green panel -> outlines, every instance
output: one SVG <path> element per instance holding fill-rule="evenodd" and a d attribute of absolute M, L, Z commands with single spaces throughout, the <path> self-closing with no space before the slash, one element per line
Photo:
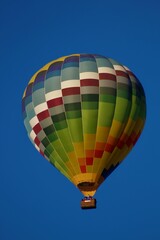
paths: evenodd
<path fill-rule="evenodd" d="M 55 131 L 55 129 L 53 125 L 51 125 L 43 129 L 45 133 L 47 136 Z"/>
<path fill-rule="evenodd" d="M 27 119 L 30 120 L 34 117 L 35 117 L 36 113 L 35 115 L 35 111 L 34 108 L 33 103 L 31 103 L 26 106 Z"/>
<path fill-rule="evenodd" d="M 68 169 L 67 168 L 65 165 L 66 164 L 61 164 L 60 166 L 59 162 L 61 161 L 58 160 L 56 161 L 55 162 L 55 167 L 61 172 L 68 178 L 69 178 L 69 177 L 66 172 L 67 172 Z M 53 155 L 53 157 L 54 157 L 54 156 Z"/>
<path fill-rule="evenodd" d="M 74 79 L 79 79 L 79 69 L 76 67 L 69 67 L 67 68 L 63 68 L 61 72 L 61 79 L 62 81 Z"/>
<path fill-rule="evenodd" d="M 97 125 L 98 111 L 96 110 L 82 110 L 83 122 L 83 129 L 84 133 L 93 134 L 95 134 L 96 133 Z"/>
<path fill-rule="evenodd" d="M 61 89 L 60 77 L 58 76 L 54 76 L 56 77 L 51 77 L 45 80 L 44 84 L 45 88 L 45 93 L 51 92 L 52 91 Z"/>
<path fill-rule="evenodd" d="M 70 111 L 66 112 L 67 119 L 71 119 L 80 118 L 82 117 L 81 110 L 76 110 L 78 111 Z"/>
<path fill-rule="evenodd" d="M 87 109 L 90 110 L 94 109 L 98 109 L 98 104 L 100 103 L 96 102 L 82 102 L 82 109 L 87 110 Z"/>
<path fill-rule="evenodd" d="M 98 68 L 99 67 L 109 67 L 113 69 L 113 65 L 111 63 L 107 58 L 103 57 L 96 56 L 96 60 Z"/>
<path fill-rule="evenodd" d="M 115 103 L 116 101 L 116 96 L 110 95 L 108 95 L 100 94 L 99 99 L 100 102 L 102 102 Z"/>
<path fill-rule="evenodd" d="M 68 127 L 67 124 L 66 120 L 63 121 L 57 122 L 54 123 L 54 125 L 56 130 L 59 130 L 64 129 Z"/>
<path fill-rule="evenodd" d="M 115 60 L 111 58 L 108 58 L 108 59 L 111 63 L 113 65 L 118 65 L 122 66 L 120 63 Z"/>
<path fill-rule="evenodd" d="M 98 122 L 98 126 L 106 127 L 110 127 L 112 123 L 113 117 L 114 116 L 115 104 L 111 103 L 107 103 L 101 102 L 99 103 Z"/>
<path fill-rule="evenodd" d="M 24 124 L 28 133 L 30 133 L 32 130 L 31 126 L 28 120 L 28 118 L 25 118 L 24 120 Z"/>
<path fill-rule="evenodd" d="M 73 69 L 75 69 L 76 68 L 78 72 L 79 70 L 79 62 L 74 61 L 76 62 L 72 61 L 71 62 L 69 61 L 70 62 L 65 61 L 70 59 L 68 58 L 66 58 L 63 65 L 63 70 L 65 68 L 69 68 L 73 67 Z M 72 58 L 72 57 L 71 56 L 71 58 Z M 74 71 L 74 70 L 73 70 L 73 71 Z"/>
<path fill-rule="evenodd" d="M 68 129 L 65 129 L 57 131 L 57 134 L 62 143 L 64 147 L 67 152 L 72 152 L 74 149 L 71 138 L 70 139 L 70 135 Z"/>
<path fill-rule="evenodd" d="M 46 101 L 44 93 L 44 89 L 39 89 L 35 91 L 34 91 L 32 95 L 32 99 L 34 106 L 36 106 L 42 103 L 46 102 Z"/>
<path fill-rule="evenodd" d="M 46 148 L 47 152 L 51 153 L 50 154 L 54 151 L 52 143 L 50 143 Z"/>
<path fill-rule="evenodd" d="M 76 119 L 68 120 L 68 123 L 69 127 L 73 142 L 82 142 L 83 140 L 83 136 L 82 123 L 82 119 L 80 118 L 81 119 Z"/>
<path fill-rule="evenodd" d="M 50 158 L 50 154 L 52 153 L 47 152 L 46 148 L 44 151 L 44 155 L 48 158 Z M 54 164 L 53 162 L 52 164 Z"/>
<path fill-rule="evenodd" d="M 92 102 L 93 100 L 93 102 L 97 101 L 98 103 L 99 99 L 99 95 L 97 94 L 85 94 L 81 96 L 82 98 L 82 102 Z"/>
<path fill-rule="evenodd" d="M 47 138 L 46 136 L 42 141 L 41 141 L 44 147 L 46 148 L 50 143 Z"/>
<path fill-rule="evenodd" d="M 59 122 L 65 120 L 66 118 L 65 113 L 63 112 L 61 113 L 60 113 L 56 115 L 54 115 L 51 117 L 53 122 L 56 123 L 54 122 Z"/>
<path fill-rule="evenodd" d="M 121 122 L 122 123 L 124 123 L 128 117 L 130 112 L 131 104 L 131 102 L 124 98 L 117 97 L 116 103 L 116 107 L 115 112 L 114 119 Z"/>
<path fill-rule="evenodd" d="M 141 107 L 140 114 L 139 114 L 142 119 L 145 119 L 146 117 L 146 103 L 144 97 L 143 98 L 141 102 Z"/>
<path fill-rule="evenodd" d="M 118 97 L 125 98 L 129 100 L 131 97 L 131 93 L 126 90 L 120 89 L 118 89 L 117 96 Z"/>
<path fill-rule="evenodd" d="M 81 103 L 79 102 L 75 102 L 77 103 L 73 103 L 65 104 L 65 110 L 68 111 L 76 110 L 81 109 Z"/>
<path fill-rule="evenodd" d="M 132 102 L 133 102 L 138 105 L 141 103 L 141 98 L 140 97 L 133 94 L 132 95 Z"/>
<path fill-rule="evenodd" d="M 67 171 L 67 167 L 65 166 L 66 165 L 61 162 L 62 161 L 58 154 L 54 151 L 54 153 L 53 151 L 50 157 L 51 163 L 53 163 L 57 169 L 61 171 L 62 168 L 64 171 Z"/>
<path fill-rule="evenodd" d="M 139 113 L 140 106 L 141 105 L 137 104 L 137 97 L 133 95 L 132 96 L 132 106 L 130 107 L 132 107 L 130 115 L 130 118 L 135 121 L 136 121 Z"/>
<path fill-rule="evenodd" d="M 142 96 L 141 95 L 140 91 L 137 89 L 136 88 L 132 88 L 132 94 L 138 97 Z"/>
<path fill-rule="evenodd" d="M 61 113 L 56 115 L 52 115 L 52 117 L 51 117 L 54 123 L 57 122 L 58 122 L 62 121 L 66 119 L 65 113 L 63 112 Z"/>
<path fill-rule="evenodd" d="M 94 58 L 93 61 L 85 61 L 81 62 L 80 60 L 80 73 L 85 72 L 97 72 L 97 65 L 95 61 L 94 62 Z"/>
<path fill-rule="evenodd" d="M 111 95 L 115 96 L 116 94 L 116 89 L 108 87 L 100 87 L 100 95 L 103 94 Z"/>
<path fill-rule="evenodd" d="M 64 162 L 70 161 L 69 160 L 68 156 L 67 156 L 65 151 L 62 145 L 62 144 L 59 139 L 56 141 L 52 142 L 52 145 L 55 150 L 62 160 Z"/>
<path fill-rule="evenodd" d="M 52 133 L 48 135 L 47 136 L 50 142 L 52 142 L 56 141 L 58 137 L 55 131 L 54 133 Z"/>

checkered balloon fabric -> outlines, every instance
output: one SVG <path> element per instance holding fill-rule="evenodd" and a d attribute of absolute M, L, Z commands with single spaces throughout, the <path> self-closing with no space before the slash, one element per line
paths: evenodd
<path fill-rule="evenodd" d="M 52 164 L 74 184 L 77 186 L 84 195 L 93 195 L 99 186 L 121 162 L 130 151 L 138 139 L 142 131 L 145 122 L 146 114 L 146 104 L 144 91 L 142 85 L 134 74 L 126 67 L 114 60 L 100 55 L 90 54 L 75 54 L 60 58 L 49 63 L 39 70 L 31 79 L 24 93 L 22 101 L 22 108 L 24 123 L 30 139 L 38 151 Z"/>

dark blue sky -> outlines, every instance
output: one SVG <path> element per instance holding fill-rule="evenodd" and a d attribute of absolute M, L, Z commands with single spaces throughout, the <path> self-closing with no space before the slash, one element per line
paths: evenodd
<path fill-rule="evenodd" d="M 1 147 L 0 170 L 0 240 L 57 239 L 82 239 L 87 238 L 91 239 L 128 240 L 160 240 L 160 153 L 159 149 L 160 119 L 160 90 L 159 67 L 160 45 L 160 4 L 158 0 L 146 1 L 133 0 L 111 1 L 103 0 L 95 1 L 87 0 L 75 1 L 71 0 L 53 1 L 39 1 L 1 0 L 0 29 L 1 89 Z M 120 166 L 103 184 L 95 194 L 98 201 L 98 206 L 96 210 L 82 211 L 79 206 L 82 195 L 76 188 L 38 153 L 28 139 L 21 114 L 21 99 L 25 88 L 30 78 L 37 70 L 48 62 L 59 57 L 74 53 L 97 53 L 117 60 L 131 69 L 140 80 L 145 90 L 147 101 L 147 120 L 143 133 L 134 149 Z"/>

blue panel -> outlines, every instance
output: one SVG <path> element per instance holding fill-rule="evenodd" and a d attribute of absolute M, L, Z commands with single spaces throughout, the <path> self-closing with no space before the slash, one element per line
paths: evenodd
<path fill-rule="evenodd" d="M 105 180 L 118 166 L 119 164 L 118 162 L 116 166 L 112 165 L 111 166 L 108 170 L 104 169 L 101 175 L 102 175 Z"/>

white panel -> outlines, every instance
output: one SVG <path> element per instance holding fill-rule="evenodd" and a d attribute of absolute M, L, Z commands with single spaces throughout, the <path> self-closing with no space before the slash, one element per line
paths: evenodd
<path fill-rule="evenodd" d="M 84 72 L 80 73 L 80 79 L 99 79 L 99 74 L 94 72 Z"/>
<path fill-rule="evenodd" d="M 93 86 L 88 86 L 90 87 L 86 86 L 88 87 L 84 86 L 82 87 L 81 88 L 81 94 L 99 94 L 99 87 Z"/>
<path fill-rule="evenodd" d="M 39 121 L 37 117 L 38 116 L 36 116 L 32 118 L 29 122 L 32 128 L 38 123 L 39 123 Z"/>
<path fill-rule="evenodd" d="M 31 140 L 32 138 L 33 142 L 36 137 L 36 135 L 34 131 L 32 130 L 30 134 Z"/>
<path fill-rule="evenodd" d="M 100 87 L 107 87 L 116 88 L 116 82 L 111 80 L 100 80 L 99 83 Z"/>
<path fill-rule="evenodd" d="M 115 70 L 109 67 L 99 67 L 98 69 L 99 73 L 107 73 L 115 75 Z"/>
<path fill-rule="evenodd" d="M 36 149 L 40 152 L 40 149 L 39 148 L 36 144 L 34 145 Z"/>
<path fill-rule="evenodd" d="M 124 67 L 126 70 L 131 72 L 131 71 L 128 67 L 124 66 Z"/>
<path fill-rule="evenodd" d="M 113 65 L 115 70 L 119 70 L 125 72 L 126 72 L 124 67 L 119 65 Z"/>
<path fill-rule="evenodd" d="M 38 113 L 39 115 L 39 113 L 44 111 L 44 110 L 48 109 L 47 103 L 45 102 L 43 103 L 42 103 L 36 106 L 34 109 L 37 115 Z"/>
<path fill-rule="evenodd" d="M 45 94 L 46 100 L 47 101 L 51 100 L 52 99 L 59 98 L 57 97 L 62 97 L 62 91 L 60 90 L 56 90 Z"/>
<path fill-rule="evenodd" d="M 129 82 L 128 78 L 122 76 L 118 76 L 117 78 L 117 82 L 120 83 L 121 83 L 125 84 L 130 85 L 130 80 Z"/>
<path fill-rule="evenodd" d="M 77 80 L 72 80 L 62 81 L 61 84 L 62 89 L 66 88 L 75 87 L 80 87 L 80 80 L 79 80 L 75 79 Z"/>

